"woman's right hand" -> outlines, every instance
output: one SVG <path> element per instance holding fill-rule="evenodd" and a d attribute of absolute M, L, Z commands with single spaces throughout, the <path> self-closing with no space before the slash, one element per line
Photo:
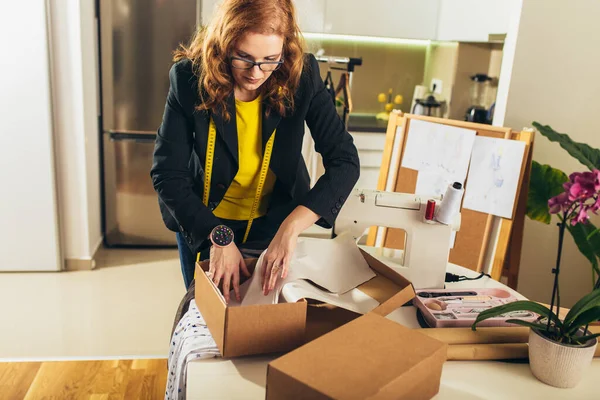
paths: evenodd
<path fill-rule="evenodd" d="M 222 278 L 223 280 L 223 296 L 228 304 L 231 285 L 232 282 L 237 301 L 241 301 L 239 290 L 239 278 L 240 270 L 248 277 L 250 276 L 242 255 L 235 243 L 231 243 L 229 246 L 223 247 L 212 246 L 210 250 L 210 265 L 209 269 L 210 275 L 214 283 L 218 286 Z"/>

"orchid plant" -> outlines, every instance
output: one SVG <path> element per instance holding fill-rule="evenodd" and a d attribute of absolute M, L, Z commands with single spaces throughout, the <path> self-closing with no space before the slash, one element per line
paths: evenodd
<path fill-rule="evenodd" d="M 578 224 L 588 224 L 591 213 L 596 214 L 600 208 L 600 170 L 596 169 L 591 171 L 573 173 L 569 176 L 569 180 L 563 184 L 564 192 L 548 200 L 549 214 L 557 214 L 560 220 L 559 227 L 559 242 L 556 268 L 552 271 L 555 275 L 553 291 L 551 301 L 550 312 L 552 313 L 556 301 L 556 317 L 560 309 L 559 275 L 562 249 L 565 230 L 569 222 L 572 227 Z M 594 286 L 594 290 L 600 289 L 600 275 Z M 600 319 L 600 311 L 596 318 L 586 322 L 586 332 L 588 323 Z M 546 330 L 550 331 L 551 319 L 549 316 Z M 589 236 L 593 235 L 598 230 L 594 230 Z"/>
<path fill-rule="evenodd" d="M 516 319 L 509 320 L 507 322 L 531 327 L 541 332 L 547 337 L 560 343 L 575 344 L 582 344 L 600 335 L 600 334 L 588 334 L 588 324 L 600 319 L 600 278 L 596 283 L 592 292 L 582 298 L 569 312 L 563 320 L 559 319 L 560 301 L 559 277 L 564 234 L 568 225 L 573 226 L 588 223 L 590 212 L 596 214 L 600 209 L 600 170 L 594 170 L 590 172 L 579 172 L 571 174 L 568 181 L 562 185 L 565 191 L 547 201 L 550 214 L 557 214 L 559 218 L 559 240 L 556 267 L 551 271 L 555 274 L 551 303 L 549 308 L 533 301 L 518 301 L 486 310 L 479 314 L 472 327 L 474 331 L 477 324 L 484 320 L 511 312 L 524 310 L 534 312 L 547 319 L 544 324 L 538 321 L 533 323 Z"/>
<path fill-rule="evenodd" d="M 531 174 L 527 204 L 527 216 L 532 220 L 547 224 L 551 224 L 552 214 L 556 214 L 561 221 L 566 219 L 570 221 L 566 227 L 582 255 L 588 259 L 591 265 L 592 281 L 594 287 L 600 274 L 600 237 L 599 230 L 590 220 L 590 215 L 599 212 L 600 204 L 598 197 L 598 184 L 600 165 L 600 149 L 595 149 L 584 143 L 575 142 L 566 134 L 556 132 L 549 126 L 533 122 L 533 126 L 537 129 L 539 133 L 551 141 L 558 144 L 570 155 L 590 170 L 585 172 L 575 173 L 568 177 L 564 172 L 549 165 L 542 165 L 534 160 L 531 166 Z"/>
<path fill-rule="evenodd" d="M 558 291 L 558 278 L 564 233 L 568 223 L 572 226 L 579 224 L 589 224 L 590 213 L 597 214 L 600 209 L 600 170 L 596 169 L 590 171 L 573 173 L 569 176 L 569 180 L 563 184 L 564 192 L 549 199 L 548 202 L 549 213 L 558 215 L 560 220 L 559 227 L 559 244 L 556 268 L 555 277 L 555 283 L 556 291 Z M 594 270 L 598 277 L 593 289 L 598 289 L 600 286 L 600 272 L 597 265 L 593 265 Z M 588 239 L 595 235 L 599 230 L 595 229 L 588 234 Z M 555 295 L 553 291 L 552 303 L 553 305 Z M 558 293 L 556 293 L 558 303 L 559 299 Z"/>
<path fill-rule="evenodd" d="M 546 320 L 543 324 L 539 321 L 533 323 L 515 319 L 508 320 L 508 322 L 533 328 L 555 342 L 571 344 L 582 344 L 600 335 L 600 334 L 588 334 L 588 324 L 600 320 L 600 269 L 598 265 L 600 254 L 600 247 L 598 240 L 600 229 L 596 229 L 589 221 L 591 214 L 597 214 L 600 210 L 600 169 L 600 151 L 585 144 L 573 142 L 566 134 L 557 133 L 547 126 L 543 126 L 534 122 L 534 126 L 545 136 L 551 140 L 557 142 L 572 155 L 585 165 L 589 167 L 590 171 L 573 173 L 567 178 L 564 173 L 549 166 L 533 163 L 527 214 L 532 219 L 550 224 L 551 214 L 557 215 L 559 219 L 558 227 L 559 231 L 556 265 L 552 271 L 554 279 L 550 308 L 531 301 L 518 301 L 486 310 L 479 314 L 471 329 L 475 330 L 477 324 L 487 319 L 515 311 L 525 310 L 537 313 Z M 572 307 L 563 320 L 558 317 L 560 308 L 559 276 L 564 235 L 566 230 L 570 232 L 583 255 L 591 262 L 595 282 L 592 291 L 583 297 Z"/>

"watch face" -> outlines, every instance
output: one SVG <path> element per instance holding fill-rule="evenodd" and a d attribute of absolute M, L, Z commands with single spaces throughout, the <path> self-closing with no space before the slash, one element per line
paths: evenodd
<path fill-rule="evenodd" d="M 212 233 L 212 241 L 218 246 L 226 246 L 230 244 L 233 240 L 233 232 L 228 226 L 220 225 L 215 228 Z"/>

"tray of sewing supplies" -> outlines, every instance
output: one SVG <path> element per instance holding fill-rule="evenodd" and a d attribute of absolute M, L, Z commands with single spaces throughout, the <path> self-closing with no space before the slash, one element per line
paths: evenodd
<path fill-rule="evenodd" d="M 428 289 L 416 291 L 416 296 L 413 300 L 413 305 L 417 307 L 417 316 L 421 325 L 425 327 L 439 328 L 450 327 L 470 327 L 479 313 L 496 306 L 519 300 L 514 296 L 504 289 L 478 288 L 476 289 L 458 289 L 454 290 L 442 289 Z M 526 321 L 533 322 L 539 318 L 537 314 L 527 311 L 514 311 L 481 322 L 478 326 L 498 327 L 505 326 L 515 326 L 505 321 L 512 319 L 520 319 Z"/>

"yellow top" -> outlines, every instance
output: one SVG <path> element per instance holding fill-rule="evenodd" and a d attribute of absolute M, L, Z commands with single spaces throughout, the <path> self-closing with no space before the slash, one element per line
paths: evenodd
<path fill-rule="evenodd" d="M 245 220 L 249 219 L 257 188 L 263 156 L 262 145 L 262 109 L 261 95 L 256 99 L 249 102 L 244 102 L 236 99 L 236 116 L 238 143 L 239 168 L 237 173 L 219 205 L 213 212 L 219 218 L 234 220 Z M 256 214 L 253 218 L 258 218 L 266 214 L 269 201 L 275 181 L 274 173 L 269 168 L 262 192 L 261 199 Z"/>

